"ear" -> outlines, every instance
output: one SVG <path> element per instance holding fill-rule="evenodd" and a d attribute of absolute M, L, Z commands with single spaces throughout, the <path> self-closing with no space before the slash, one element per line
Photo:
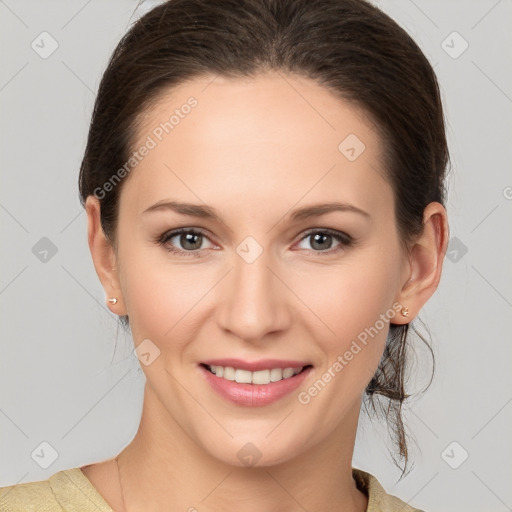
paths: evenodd
<path fill-rule="evenodd" d="M 112 245 L 105 235 L 101 226 L 100 217 L 101 207 L 98 199 L 92 195 L 87 197 L 85 207 L 87 216 L 88 228 L 88 242 L 92 257 L 95 269 L 107 296 L 107 301 L 107 305 L 112 312 L 121 316 L 127 314 L 121 290 L 116 262 L 116 256 L 115 251 Z M 116 298 L 118 301 L 114 304 L 108 301 L 111 298 Z"/>
<path fill-rule="evenodd" d="M 402 287 L 397 298 L 402 307 L 408 310 L 408 316 L 397 315 L 392 323 L 401 324 L 409 323 L 416 316 L 427 301 L 437 289 L 441 276 L 445 253 L 447 248 L 449 232 L 446 210 L 439 202 L 432 202 L 425 208 L 423 216 L 423 231 L 415 241 L 409 251 L 408 258 L 409 263 L 405 273 Z"/>

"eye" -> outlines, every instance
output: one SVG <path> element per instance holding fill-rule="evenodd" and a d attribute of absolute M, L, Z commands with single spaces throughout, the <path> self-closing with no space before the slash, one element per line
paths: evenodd
<path fill-rule="evenodd" d="M 310 246 L 312 249 L 305 247 L 299 247 L 302 249 L 311 250 L 318 253 L 326 253 L 330 254 L 341 250 L 354 244 L 353 240 L 349 235 L 335 230 L 327 229 L 317 229 L 309 231 L 301 240 L 301 243 L 309 241 Z M 337 241 L 339 245 L 334 245 L 334 249 L 332 248 L 335 241 Z"/>
<path fill-rule="evenodd" d="M 158 244 L 164 246 L 167 251 L 185 256 L 202 257 L 202 250 L 213 247 L 204 247 L 204 242 L 210 240 L 202 230 L 190 228 L 180 228 L 178 229 L 166 232 L 157 239 Z M 310 248 L 298 246 L 299 248 L 320 254 L 333 254 L 355 244 L 354 240 L 350 236 L 345 233 L 330 229 L 325 228 L 323 229 L 316 229 L 308 231 L 299 242 L 303 243 L 309 240 Z M 332 246 L 335 241 L 337 245 Z"/>
<path fill-rule="evenodd" d="M 200 256 L 199 251 L 206 248 L 202 245 L 205 240 L 209 240 L 203 232 L 199 230 L 190 228 L 182 228 L 164 233 L 158 240 L 158 243 L 164 246 L 170 252 L 198 257 Z M 176 245 L 180 246 L 182 247 L 176 247 Z"/>

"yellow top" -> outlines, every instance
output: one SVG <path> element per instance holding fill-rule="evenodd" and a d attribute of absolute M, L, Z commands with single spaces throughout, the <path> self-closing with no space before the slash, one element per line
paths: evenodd
<path fill-rule="evenodd" d="M 60 471 L 51 476 L 48 480 L 24 483 L 0 488 L 0 512 L 114 512 L 79 467 Z M 361 470 L 353 468 L 353 475 L 359 489 L 368 495 L 368 506 L 366 512 L 423 512 L 411 507 L 398 498 L 388 494 L 374 476 Z"/>

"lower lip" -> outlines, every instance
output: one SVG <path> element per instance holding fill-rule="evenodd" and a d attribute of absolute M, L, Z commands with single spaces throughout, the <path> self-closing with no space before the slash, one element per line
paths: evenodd
<path fill-rule="evenodd" d="M 300 373 L 289 378 L 263 385 L 253 384 L 242 384 L 235 381 L 230 381 L 212 374 L 207 368 L 200 366 L 201 371 L 212 388 L 224 398 L 238 405 L 252 407 L 264 406 L 275 402 L 297 389 L 309 373 L 312 368 L 308 367 Z"/>

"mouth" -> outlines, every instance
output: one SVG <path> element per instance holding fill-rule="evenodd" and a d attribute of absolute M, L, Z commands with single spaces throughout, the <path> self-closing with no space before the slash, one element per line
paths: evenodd
<path fill-rule="evenodd" d="M 238 368 L 231 366 L 212 365 L 202 364 L 204 368 L 217 377 L 225 380 L 242 384 L 267 385 L 271 383 L 289 379 L 312 367 L 311 365 L 300 366 L 296 367 L 282 367 L 270 368 L 254 371 Z"/>
<path fill-rule="evenodd" d="M 313 369 L 312 365 L 307 362 L 268 360 L 251 363 L 233 359 L 226 359 L 204 362 L 199 365 L 200 371 L 212 390 L 225 399 L 236 405 L 255 407 L 269 405 L 289 395 L 299 387 Z"/>

